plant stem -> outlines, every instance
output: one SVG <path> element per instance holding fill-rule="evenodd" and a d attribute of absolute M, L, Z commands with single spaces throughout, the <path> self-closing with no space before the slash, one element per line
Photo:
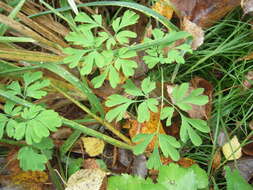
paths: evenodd
<path fill-rule="evenodd" d="M 26 144 L 18 142 L 18 141 L 6 139 L 0 139 L 0 143 L 3 143 L 17 146 L 21 147 L 26 146 Z"/>
<path fill-rule="evenodd" d="M 74 129 L 77 129 L 88 135 L 90 135 L 98 138 L 110 143 L 111 144 L 121 148 L 132 150 L 133 147 L 132 146 L 117 140 L 113 138 L 98 132 L 94 130 L 77 123 L 73 121 L 63 118 L 63 123 L 68 126 Z"/>
<path fill-rule="evenodd" d="M 171 82 L 173 84 L 178 73 L 180 67 L 180 63 L 177 63 L 172 75 Z"/>
<path fill-rule="evenodd" d="M 130 145 L 132 144 L 131 140 L 117 130 L 109 123 L 105 121 L 101 118 L 95 114 L 91 112 L 89 108 L 88 108 L 84 105 L 77 101 L 62 90 L 54 85 L 52 82 L 51 85 L 54 88 L 68 99 L 75 104 L 89 115 L 99 122 L 100 123 L 117 136 L 124 141 Z"/>

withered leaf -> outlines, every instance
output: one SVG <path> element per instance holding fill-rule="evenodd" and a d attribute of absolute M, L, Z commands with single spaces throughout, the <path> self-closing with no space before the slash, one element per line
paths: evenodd
<path fill-rule="evenodd" d="M 81 138 L 83 143 L 83 144 L 86 151 L 89 155 L 90 156 L 96 156 L 102 153 L 104 149 L 105 144 L 104 141 L 101 140 L 96 138 L 90 137 L 83 137 Z"/>
<path fill-rule="evenodd" d="M 253 0 L 241 0 L 241 5 L 243 9 L 244 13 L 245 14 L 252 13 L 253 11 Z"/>
<path fill-rule="evenodd" d="M 240 144 L 237 137 L 235 135 L 231 140 L 224 145 L 223 144 L 222 151 L 224 155 L 227 160 L 234 160 L 239 159 L 242 155 L 242 150 L 240 146 Z"/>

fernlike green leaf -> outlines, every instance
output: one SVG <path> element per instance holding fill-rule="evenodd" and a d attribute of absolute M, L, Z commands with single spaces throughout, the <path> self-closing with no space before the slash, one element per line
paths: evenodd
<path fill-rule="evenodd" d="M 139 18 L 139 14 L 138 16 L 135 12 L 128 10 L 126 11 L 125 11 L 122 17 L 121 23 L 120 24 L 120 28 L 121 28 L 132 25 L 137 23 Z"/>
<path fill-rule="evenodd" d="M 171 50 L 168 52 L 166 61 L 169 63 L 171 63 L 176 62 L 180 64 L 184 64 L 185 62 L 183 55 L 180 51 L 174 49 L 172 50 Z"/>
<path fill-rule="evenodd" d="M 139 155 L 143 153 L 144 153 L 144 152 L 149 144 L 152 140 L 154 136 L 154 134 L 139 134 L 135 136 L 132 140 L 134 142 L 138 143 L 138 144 L 134 146 L 133 151 L 133 152 L 135 155 Z"/>
<path fill-rule="evenodd" d="M 8 121 L 8 119 L 5 115 L 0 113 L 0 140 L 2 138 L 5 130 L 6 125 Z"/>
<path fill-rule="evenodd" d="M 137 23 L 138 19 L 139 19 L 139 15 L 138 15 L 132 11 L 128 10 L 124 12 L 123 16 L 118 18 L 113 21 L 112 25 L 115 32 L 116 33 L 121 29 L 127 26 L 129 26 Z"/>
<path fill-rule="evenodd" d="M 137 68 L 137 64 L 136 62 L 132 60 L 122 59 L 118 58 L 115 62 L 115 68 L 119 71 L 121 67 L 122 69 L 123 74 L 127 77 L 135 75 L 134 74 L 135 68 Z"/>
<path fill-rule="evenodd" d="M 151 82 L 150 77 L 145 78 L 142 82 L 141 87 L 141 88 L 144 93 L 144 94 L 148 94 L 156 88 L 156 86 L 155 82 Z"/>
<path fill-rule="evenodd" d="M 188 129 L 190 126 L 187 121 L 185 117 L 183 116 L 181 116 L 182 122 L 181 121 L 180 134 L 180 139 L 185 143 L 188 139 L 189 138 L 188 133 Z"/>
<path fill-rule="evenodd" d="M 187 111 L 192 109 L 191 104 L 198 105 L 204 105 L 204 104 L 208 103 L 208 97 L 204 95 L 200 95 L 203 93 L 203 89 L 199 88 L 191 91 L 190 93 L 189 89 L 189 85 L 188 83 L 184 83 L 174 88 L 172 93 L 172 97 L 173 103 L 179 107 L 181 109 L 185 111 Z"/>
<path fill-rule="evenodd" d="M 153 31 L 152 29 L 152 34 L 155 40 L 158 39 L 160 39 L 164 37 L 164 32 L 157 28 L 156 27 Z"/>
<path fill-rule="evenodd" d="M 48 138 L 42 138 L 42 140 L 38 143 L 34 143 L 33 146 L 34 147 L 38 149 L 43 150 L 52 149 L 54 146 L 53 140 L 51 138 L 47 137 Z"/>
<path fill-rule="evenodd" d="M 12 138 L 13 136 L 14 138 L 15 133 L 15 129 L 18 124 L 17 121 L 16 121 L 13 119 L 9 119 L 9 121 L 7 123 L 6 128 L 6 132 L 8 136 Z"/>
<path fill-rule="evenodd" d="M 206 121 L 198 119 L 194 119 L 188 118 L 187 120 L 190 124 L 192 126 L 196 129 L 204 133 L 208 133 L 210 132 L 210 128 L 208 126 Z"/>
<path fill-rule="evenodd" d="M 195 146 L 200 146 L 202 144 L 202 140 L 199 135 L 194 131 L 196 130 L 194 130 L 190 127 L 186 130 L 188 130 L 188 132 L 190 139 Z"/>
<path fill-rule="evenodd" d="M 100 88 L 103 84 L 106 78 L 107 74 L 107 72 L 105 72 L 99 75 L 100 76 L 94 77 L 91 81 L 92 85 L 93 83 L 94 88 Z"/>
<path fill-rule="evenodd" d="M 88 30 L 93 28 L 102 26 L 102 16 L 100 15 L 92 15 L 93 19 L 85 13 L 83 12 L 79 13 L 75 18 L 75 21 L 78 22 L 89 23 L 84 25 L 85 26 L 86 26 Z"/>
<path fill-rule="evenodd" d="M 201 120 L 188 118 L 182 115 L 181 116 L 182 122 L 180 130 L 180 137 L 183 142 L 185 142 L 189 139 L 187 138 L 190 137 L 190 139 L 194 145 L 198 146 L 202 144 L 202 140 L 195 130 L 190 126 L 192 126 L 196 129 L 202 132 L 207 133 L 210 131 L 209 127 L 208 127 L 206 122 Z"/>
<path fill-rule="evenodd" d="M 125 30 L 123 31 L 122 31 L 116 34 L 116 36 L 115 36 L 117 40 L 120 44 L 128 44 L 129 42 L 129 38 L 136 38 L 137 36 L 138 35 L 134 32 L 126 30 Z"/>
<path fill-rule="evenodd" d="M 24 146 L 26 147 L 23 147 L 19 150 L 18 157 L 17 157 L 20 163 L 20 167 L 25 171 L 29 170 L 34 171 L 41 171 L 45 170 L 45 164 L 46 164 L 48 160 L 46 156 L 42 154 L 40 154 L 31 147 L 28 146 Z"/>
<path fill-rule="evenodd" d="M 109 68 L 109 81 L 112 88 L 116 88 L 116 87 L 119 83 L 120 82 L 120 78 L 119 74 L 113 66 L 111 65 Z"/>
<path fill-rule="evenodd" d="M 143 57 L 143 59 L 145 63 L 146 64 L 147 64 L 149 69 L 151 69 L 155 67 L 160 61 L 160 58 L 159 57 L 155 57 L 147 55 Z"/>
<path fill-rule="evenodd" d="M 158 147 L 158 145 L 156 144 L 152 153 L 147 162 L 147 168 L 150 169 L 159 169 L 162 165 L 159 152 Z"/>
<path fill-rule="evenodd" d="M 159 103 L 158 100 L 157 100 L 154 98 L 150 98 L 146 100 L 147 105 L 150 111 L 151 109 L 152 112 L 156 112 L 154 113 L 158 112 L 158 108 L 157 107 Z"/>
<path fill-rule="evenodd" d="M 9 91 L 14 95 L 22 95 L 21 89 L 20 85 L 18 81 L 14 81 L 9 85 L 7 87 L 8 91 Z"/>
<path fill-rule="evenodd" d="M 136 85 L 130 80 L 126 80 L 126 82 L 123 86 L 123 87 L 125 90 L 125 92 L 133 96 L 144 96 L 144 95 L 140 89 L 136 87 Z"/>
<path fill-rule="evenodd" d="M 108 112 L 107 113 L 105 117 L 105 119 L 109 121 L 110 122 L 115 119 L 116 119 L 116 122 L 121 121 L 119 120 L 123 119 L 124 116 L 126 112 L 128 107 L 130 106 L 131 102 L 127 103 L 126 103 L 119 106 L 113 109 L 112 109 Z"/>
<path fill-rule="evenodd" d="M 95 59 L 95 57 L 94 52 L 90 52 L 89 54 L 85 56 L 84 61 L 82 67 L 80 71 L 81 75 L 86 75 L 90 74 L 93 68 L 94 63 Z"/>
<path fill-rule="evenodd" d="M 189 168 L 193 169 L 194 172 L 196 176 L 197 188 L 199 189 L 203 189 L 207 187 L 208 185 L 208 177 L 206 171 L 198 166 L 199 165 L 195 164 L 193 165 Z"/>
<path fill-rule="evenodd" d="M 179 153 L 176 149 L 176 148 L 180 148 L 180 144 L 174 137 L 163 134 L 159 134 L 158 139 L 159 137 L 159 144 L 164 156 L 166 157 L 170 156 L 174 161 L 178 161 L 180 157 Z"/>
<path fill-rule="evenodd" d="M 77 67 L 83 56 L 88 52 L 90 51 L 88 50 L 84 50 L 76 49 L 68 47 L 68 48 L 63 49 L 63 52 L 69 55 L 70 56 L 65 57 L 63 61 L 65 63 L 69 63 L 69 67 L 72 68 Z"/>
<path fill-rule="evenodd" d="M 34 99 L 39 99 L 48 94 L 47 93 L 47 92 L 43 90 L 41 90 L 41 89 L 50 85 L 50 80 L 43 80 L 36 82 L 27 87 L 25 92 L 27 93 L 25 95 L 29 97 L 36 98 Z"/>
<path fill-rule="evenodd" d="M 174 108 L 172 107 L 163 107 L 161 111 L 160 118 L 162 120 L 166 119 L 166 126 L 170 126 L 171 124 L 171 120 L 174 112 Z"/>
<path fill-rule="evenodd" d="M 146 121 L 149 121 L 150 117 L 150 114 L 147 102 L 145 101 L 143 102 L 138 106 L 137 113 L 138 116 L 137 117 L 138 122 L 142 123 Z"/>
<path fill-rule="evenodd" d="M 48 80 L 43 80 L 42 77 L 42 72 L 38 72 L 30 73 L 32 72 L 28 72 L 24 74 L 23 77 L 25 85 L 25 89 L 24 94 L 25 96 L 35 98 L 35 99 L 39 99 L 46 95 L 47 93 L 46 91 L 42 90 L 41 89 L 50 85 L 50 81 Z"/>
<path fill-rule="evenodd" d="M 112 94 L 114 95 L 109 96 L 107 102 L 106 100 L 105 104 L 107 107 L 111 107 L 122 104 L 127 103 L 129 103 L 133 101 L 123 96 L 116 94 Z"/>
<path fill-rule="evenodd" d="M 14 138 L 18 140 L 21 140 L 25 135 L 25 137 L 27 144 L 39 143 L 43 137 L 48 137 L 50 133 L 50 131 L 56 131 L 58 127 L 60 127 L 62 123 L 60 116 L 55 112 L 52 110 L 46 110 L 43 108 L 35 105 L 29 108 L 25 108 L 23 112 L 21 113 L 21 117 L 26 121 L 24 121 L 20 123 L 16 126 Z"/>
<path fill-rule="evenodd" d="M 16 106 L 16 103 L 15 103 L 11 101 L 7 100 L 4 106 L 4 112 L 10 116 L 14 117 L 20 114 L 21 110 L 22 110 L 22 106 Z"/>

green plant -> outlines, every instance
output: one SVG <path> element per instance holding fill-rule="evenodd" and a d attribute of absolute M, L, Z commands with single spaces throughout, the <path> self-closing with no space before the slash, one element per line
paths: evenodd
<path fill-rule="evenodd" d="M 188 168 L 183 168 L 176 164 L 172 163 L 167 166 L 162 166 L 159 170 L 158 178 L 157 179 L 157 183 L 155 183 L 150 179 L 145 179 L 138 177 L 130 176 L 126 174 L 119 176 L 113 176 L 109 178 L 108 190 L 115 190 L 119 189 L 126 190 L 137 190 L 135 189 L 144 190 L 149 189 L 168 190 L 166 189 L 173 190 L 180 190 L 187 189 L 192 190 L 203 189 L 208 186 L 208 177 L 205 171 L 197 165 L 193 165 Z"/>
<path fill-rule="evenodd" d="M 137 34 L 124 28 L 137 23 L 139 16 L 135 13 L 128 10 L 120 17 L 118 17 L 112 21 L 112 32 L 103 26 L 102 15 L 95 15 L 89 16 L 85 13 L 80 13 L 75 17 L 75 21 L 79 23 L 73 32 L 66 36 L 66 40 L 76 45 L 81 45 L 83 49 L 67 48 L 63 51 L 70 55 L 64 59 L 64 62 L 69 64 L 70 68 L 77 67 L 81 75 L 92 75 L 93 79 L 91 81 L 94 87 L 98 88 L 102 86 L 105 80 L 109 81 L 112 88 L 116 87 L 126 79 L 125 84 L 122 86 L 127 94 L 129 94 L 131 98 L 116 94 L 109 96 L 105 104 L 108 107 L 113 107 L 106 115 L 105 119 L 110 122 L 116 118 L 116 122 L 122 120 L 129 107 L 136 105 L 137 120 L 141 123 L 150 120 L 150 112 L 158 112 L 158 107 L 161 97 L 152 97 L 151 93 L 156 87 L 156 83 L 148 77 L 141 82 L 141 87 L 139 88 L 128 78 L 134 75 L 137 64 L 134 59 L 137 55 L 137 51 L 145 51 L 147 55 L 142 58 L 150 69 L 160 65 L 176 63 L 180 64 L 184 63 L 183 53 L 187 52 L 192 53 L 191 47 L 187 43 L 177 46 L 169 46 L 175 41 L 169 38 L 171 33 L 165 35 L 161 30 L 155 28 L 152 32 L 153 39 L 146 37 L 143 44 L 133 45 L 130 44 L 131 38 L 136 38 Z M 187 118 L 182 111 L 187 111 L 191 109 L 191 105 L 205 105 L 208 101 L 208 97 L 203 95 L 203 89 L 196 89 L 189 92 L 189 83 L 184 83 L 173 89 L 171 102 L 167 101 L 170 106 L 161 107 L 161 119 L 167 119 L 166 124 L 170 125 L 172 116 L 175 111 L 179 113 L 182 119 L 182 123 L 180 133 L 180 139 L 185 143 L 190 138 L 194 145 L 199 146 L 202 142 L 200 137 L 193 128 L 204 133 L 209 133 L 209 128 L 204 120 Z M 177 148 L 182 146 L 173 136 L 154 134 L 139 134 L 132 141 L 140 143 L 134 147 L 134 154 L 142 154 L 153 138 L 157 136 L 159 140 L 155 147 L 153 152 L 149 159 L 148 164 L 148 168 L 158 168 L 161 164 L 160 160 L 159 147 L 160 147 L 165 157 L 170 156 L 174 161 L 180 158 Z M 156 42 L 162 40 L 166 42 L 157 44 Z M 167 52 L 163 49 L 168 48 Z"/>
<path fill-rule="evenodd" d="M 40 154 L 39 151 L 46 149 L 52 149 L 53 143 L 49 140 L 50 141 L 43 140 L 49 136 L 51 131 L 55 132 L 62 124 L 62 121 L 58 113 L 53 110 L 46 109 L 39 105 L 34 105 L 28 108 L 24 106 L 18 104 L 12 101 L 6 101 L 4 108 L 4 113 L 0 113 L 0 140 L 5 133 L 9 137 L 19 141 L 24 139 L 28 146 L 23 147 L 19 150 L 18 157 L 20 161 L 20 165 L 22 169 L 27 170 L 44 170 L 45 168 L 44 164 L 48 161 L 49 157 L 47 157 L 43 154 Z M 50 85 L 49 80 L 42 79 L 42 72 L 28 73 L 23 74 L 23 81 L 24 85 L 22 87 L 18 81 L 14 81 L 6 87 L 6 91 L 14 96 L 18 96 L 25 100 L 31 100 L 31 98 L 40 99 L 48 93 L 41 89 Z M 27 159 L 27 155 L 29 155 L 29 160 Z M 46 143 L 51 142 L 50 145 Z"/>

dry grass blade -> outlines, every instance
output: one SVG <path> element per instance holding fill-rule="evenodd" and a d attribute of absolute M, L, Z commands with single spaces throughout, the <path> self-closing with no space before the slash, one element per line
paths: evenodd
<path fill-rule="evenodd" d="M 1 48 L 0 46 L 0 59 L 5 59 L 14 61 L 25 61 L 44 62 L 59 62 L 63 60 L 64 56 L 60 56 L 51 54 L 38 52 L 32 51 L 12 49 L 6 48 Z"/>
<path fill-rule="evenodd" d="M 44 37 L 51 41 L 52 41 L 58 44 L 63 47 L 68 47 L 68 45 L 60 38 L 49 30 L 38 23 L 29 18 L 25 15 L 24 14 L 19 12 L 17 15 L 18 18 L 21 19 L 22 22 Z M 14 9 L 13 8 L 6 4 L 2 2 L 0 2 L 0 7 L 1 7 L 5 10 L 9 12 L 10 12 Z"/>
<path fill-rule="evenodd" d="M 18 22 L 14 20 L 9 18 L 6 16 L 2 14 L 0 14 L 0 22 L 7 25 L 12 28 L 19 32 L 20 33 L 28 37 L 30 37 L 37 41 L 38 41 L 40 46 L 53 52 L 57 54 L 62 55 L 62 53 L 57 46 L 58 45 L 44 38 L 37 33 L 32 30 L 29 28 Z"/>
<path fill-rule="evenodd" d="M 50 16 L 51 15 L 43 15 L 43 16 L 32 18 L 32 20 L 34 20 L 36 22 L 49 30 L 54 32 L 64 37 L 69 33 L 69 29 L 65 27 L 65 26 L 58 22 L 53 20 Z M 22 12 L 26 14 L 27 15 L 31 15 L 36 14 L 40 12 L 40 10 L 35 7 L 40 7 L 40 5 L 38 4 L 33 3 L 35 2 L 28 1 L 22 8 Z M 43 7 L 40 8 L 43 9 Z"/>

